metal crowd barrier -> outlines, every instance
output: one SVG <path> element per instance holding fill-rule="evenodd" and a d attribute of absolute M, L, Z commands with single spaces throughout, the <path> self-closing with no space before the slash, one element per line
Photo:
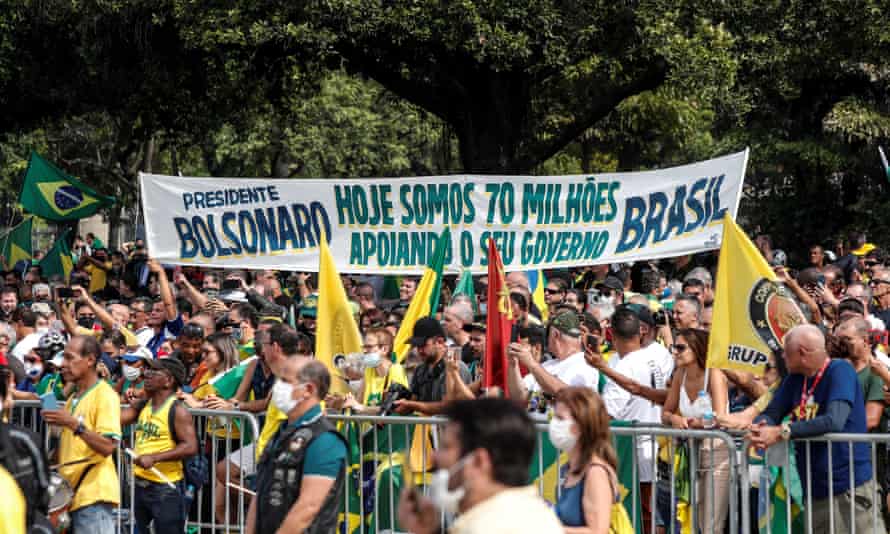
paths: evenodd
<path fill-rule="evenodd" d="M 628 512 L 637 532 L 643 532 L 642 522 L 651 525 L 649 532 L 655 532 L 654 526 L 659 523 L 657 510 L 659 447 L 657 438 L 665 438 L 671 464 L 679 443 L 683 442 L 689 451 L 690 489 L 689 501 L 692 525 L 699 524 L 699 493 L 703 493 L 707 514 L 713 515 L 715 497 L 724 495 L 728 526 L 732 528 L 742 523 L 746 529 L 749 523 L 747 493 L 740 491 L 742 478 L 740 474 L 735 442 L 729 434 L 720 431 L 680 430 L 658 426 L 623 426 L 612 428 L 612 434 L 629 438 L 632 449 L 631 483 L 625 489 L 629 494 L 630 507 Z M 427 425 L 434 439 L 439 428 L 448 421 L 440 417 L 397 417 L 329 415 L 330 419 L 338 423 L 342 433 L 344 425 L 353 424 L 360 428 L 359 453 L 362 463 L 375 462 L 369 470 L 367 465 L 357 471 L 362 478 L 357 484 L 361 489 L 358 527 L 346 528 L 347 533 L 386 532 L 394 529 L 381 529 L 381 522 L 390 527 L 396 525 L 398 492 L 392 476 L 388 477 L 386 491 L 388 503 L 383 508 L 383 519 L 375 496 L 381 492 L 380 481 L 367 478 L 368 473 L 379 473 L 382 464 L 392 466 L 394 461 L 406 462 L 406 450 L 378 450 L 378 443 L 392 443 L 400 433 L 406 443 L 412 425 Z M 534 465 L 537 469 L 529 474 L 540 495 L 553 505 L 559 497 L 561 475 L 566 465 L 565 455 L 554 452 L 546 436 L 547 424 L 539 423 Z M 636 451 L 649 453 L 653 477 L 648 502 L 648 522 L 643 518 L 639 468 Z M 423 494 L 428 494 L 427 480 L 434 464 L 425 447 L 421 452 L 419 465 L 409 465 L 405 471 L 413 473 L 415 483 Z M 668 499 L 669 517 L 662 519 L 667 532 L 679 532 L 676 517 L 675 471 L 669 468 L 666 482 L 670 486 L 663 497 Z M 723 467 L 708 464 L 713 457 L 713 451 L 721 449 L 726 452 Z M 346 517 L 356 513 L 354 499 L 350 499 L 348 488 L 343 507 Z M 718 481 L 714 476 L 722 471 L 727 476 L 726 481 Z M 368 521 L 369 510 L 374 516 Z M 367 454 L 372 447 L 374 454 Z M 741 492 L 741 503 L 737 497 Z M 554 455 L 555 461 L 548 462 Z"/>
<path fill-rule="evenodd" d="M 784 512 L 779 516 L 778 531 L 798 532 L 795 523 L 807 533 L 842 532 L 865 534 L 889 532 L 884 524 L 882 494 L 886 496 L 881 477 L 888 477 L 888 452 L 890 448 L 890 433 L 872 434 L 828 434 L 811 438 L 796 439 L 789 442 L 779 442 L 766 451 L 760 486 L 779 481 L 772 479 L 770 467 L 779 467 L 781 481 L 788 495 L 799 472 L 809 473 L 805 481 L 800 479 L 803 501 L 784 506 Z M 857 486 L 855 482 L 855 461 L 850 461 L 846 474 L 850 489 L 838 495 L 834 492 L 835 472 L 834 466 L 839 460 L 836 454 L 855 454 L 857 446 L 864 452 L 871 463 L 870 479 Z M 829 493 L 826 499 L 813 499 L 813 479 L 826 476 Z M 813 472 L 814 456 L 823 454 L 827 456 L 827 472 Z M 814 512 L 824 516 L 826 509 L 828 514 L 827 530 L 814 524 Z M 839 497 L 849 501 L 849 511 L 846 504 L 837 508 L 842 517 L 836 517 L 835 508 L 832 501 Z M 772 520 L 767 520 L 760 531 L 770 534 L 774 531 Z M 747 471 L 751 465 L 750 457 L 746 454 L 742 463 L 742 470 Z M 857 520 L 868 522 L 863 528 L 857 527 Z M 857 510 L 857 503 L 867 510 Z"/>
<path fill-rule="evenodd" d="M 209 461 L 209 483 L 196 491 L 188 511 L 187 532 L 244 532 L 250 495 L 245 495 L 248 483 L 244 480 L 254 469 L 254 445 L 261 432 L 256 416 L 247 412 L 188 408 L 194 420 L 199 449 L 198 453 L 207 456 Z M 133 460 L 122 451 L 126 447 L 133 448 L 132 442 L 134 425 L 122 427 L 123 436 L 115 456 L 121 488 L 121 498 L 116 513 L 118 532 L 134 534 L 136 530 L 134 511 L 135 489 L 136 481 L 133 475 Z M 45 450 L 49 451 L 52 441 L 52 434 L 40 417 L 40 401 L 16 401 L 10 419 L 12 423 L 22 425 L 40 435 L 44 442 Z M 231 460 L 244 468 L 236 478 Z M 218 481 L 218 470 L 223 479 Z"/>

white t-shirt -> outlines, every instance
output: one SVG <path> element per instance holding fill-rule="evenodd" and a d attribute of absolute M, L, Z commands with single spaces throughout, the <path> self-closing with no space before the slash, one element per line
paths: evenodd
<path fill-rule="evenodd" d="M 673 356 L 668 349 L 658 342 L 654 342 L 640 350 L 647 352 L 655 362 L 657 362 L 662 374 L 661 377 L 656 377 L 656 382 L 667 384 L 669 378 L 672 374 L 675 366 L 675 361 Z M 645 385 L 652 387 L 651 382 Z"/>
<path fill-rule="evenodd" d="M 148 343 L 154 336 L 154 331 L 151 327 L 145 326 L 140 329 L 134 332 L 140 346 L 147 347 Z"/>
<path fill-rule="evenodd" d="M 661 424 L 661 407 L 642 397 L 633 395 L 610 380 L 605 385 L 602 396 L 607 411 L 613 419 L 625 421 L 635 421 L 640 423 Z M 667 375 L 663 375 L 662 361 L 657 350 L 652 350 L 652 345 L 644 349 L 637 350 L 620 357 L 613 356 L 609 361 L 610 368 L 623 375 L 641 384 L 658 389 L 666 389 Z M 637 452 L 640 482 L 652 482 L 654 474 L 653 463 L 654 448 L 650 437 L 640 437 L 637 441 Z"/>
<path fill-rule="evenodd" d="M 21 361 L 24 362 L 25 356 L 38 346 L 39 341 L 43 334 L 36 331 L 25 336 L 22 340 L 18 341 L 12 350 L 12 355 L 16 357 Z"/>
<path fill-rule="evenodd" d="M 582 352 L 578 352 L 562 360 L 556 359 L 549 360 L 541 364 L 542 368 L 569 386 L 578 386 L 587 387 L 596 391 L 599 381 L 599 372 L 587 363 Z M 529 373 L 523 379 L 524 386 L 530 394 L 541 390 L 533 374 Z"/>

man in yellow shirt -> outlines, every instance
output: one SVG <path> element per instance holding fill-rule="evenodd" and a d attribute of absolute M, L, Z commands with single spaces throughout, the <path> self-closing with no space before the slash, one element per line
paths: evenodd
<path fill-rule="evenodd" d="M 160 533 L 180 533 L 184 531 L 187 513 L 182 482 L 184 478 L 183 461 L 198 452 L 195 429 L 190 414 L 176 399 L 176 391 L 185 383 L 187 378 L 185 366 L 176 358 L 169 358 L 148 360 L 148 368 L 145 372 L 144 388 L 149 400 L 136 407 L 122 410 L 121 421 L 124 425 L 136 422 L 134 451 L 137 456 L 134 462 L 135 491 L 134 512 L 139 532 L 150 533 L 150 524 L 154 521 L 154 531 Z M 176 487 L 170 487 L 168 482 L 173 483 Z"/>
<path fill-rule="evenodd" d="M 117 531 L 112 511 L 120 503 L 120 486 L 113 455 L 121 436 L 119 396 L 107 382 L 98 378 L 97 366 L 101 352 L 99 342 L 93 337 L 80 335 L 72 338 L 65 347 L 61 371 L 65 382 L 76 385 L 74 392 L 62 409 L 42 411 L 43 418 L 48 424 L 62 427 L 58 452 L 59 472 L 73 488 L 74 496 L 70 507 L 73 534 L 113 534 Z"/>

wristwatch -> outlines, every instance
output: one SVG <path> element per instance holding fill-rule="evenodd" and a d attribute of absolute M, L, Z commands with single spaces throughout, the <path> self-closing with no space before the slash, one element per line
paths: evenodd
<path fill-rule="evenodd" d="M 786 422 L 781 424 L 781 438 L 784 442 L 790 440 L 791 436 L 791 432 L 790 423 Z"/>
<path fill-rule="evenodd" d="M 75 437 L 80 435 L 85 431 L 85 427 L 83 421 L 85 416 L 81 415 L 80 414 L 77 418 L 77 426 L 73 433 L 74 433 Z"/>
<path fill-rule="evenodd" d="M 240 408 L 239 409 L 240 404 L 238 400 L 234 400 L 232 401 L 233 409 L 235 410 L 239 410 Z"/>

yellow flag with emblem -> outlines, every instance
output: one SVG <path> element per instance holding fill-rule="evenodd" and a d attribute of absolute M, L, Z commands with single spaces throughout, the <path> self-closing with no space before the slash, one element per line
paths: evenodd
<path fill-rule="evenodd" d="M 331 374 L 331 393 L 349 393 L 347 378 L 342 374 L 337 363 L 348 354 L 362 352 L 362 338 L 339 274 L 329 248 L 326 237 L 322 236 L 319 243 L 320 251 L 316 329 L 315 357 L 327 366 Z"/>
<path fill-rule="evenodd" d="M 768 353 L 781 349 L 784 336 L 792 327 L 805 323 L 805 319 L 788 288 L 784 285 L 745 233 L 727 214 L 724 221 L 714 300 L 712 327 L 709 338 L 707 367 L 750 372 L 761 376 L 768 359 Z"/>

